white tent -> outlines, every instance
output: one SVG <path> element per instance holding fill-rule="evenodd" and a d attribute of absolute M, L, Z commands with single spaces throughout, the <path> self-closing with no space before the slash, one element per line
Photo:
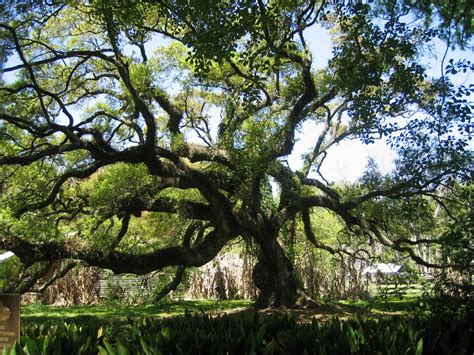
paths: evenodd
<path fill-rule="evenodd" d="M 9 251 L 7 252 L 6 252 L 2 254 L 0 254 L 0 262 L 1 262 L 15 255 L 14 254 L 14 253 Z"/>
<path fill-rule="evenodd" d="M 383 274 L 389 274 L 398 273 L 401 269 L 401 267 L 403 266 L 394 264 L 388 263 L 378 263 L 380 264 L 375 264 L 371 266 L 364 268 L 363 273 L 364 274 L 375 274 L 379 272 Z"/>

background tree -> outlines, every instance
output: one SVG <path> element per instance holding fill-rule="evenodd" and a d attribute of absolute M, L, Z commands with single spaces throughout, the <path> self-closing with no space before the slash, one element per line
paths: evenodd
<path fill-rule="evenodd" d="M 452 6 L 454 17 L 445 16 L 443 1 L 433 8 L 404 2 L 380 2 L 376 6 L 355 2 L 336 4 L 324 1 L 138 1 L 128 5 L 119 1 L 69 2 L 31 6 L 28 13 L 13 10 L 1 18 L 0 39 L 12 64 L 3 68 L 4 74 L 13 73 L 15 79 L 2 82 L 0 104 L 1 219 L 0 224 L 0 248 L 13 251 L 26 267 L 67 257 L 119 272 L 146 273 L 168 266 L 198 266 L 209 262 L 228 242 L 239 237 L 258 249 L 253 279 L 260 292 L 258 306 L 293 306 L 308 302 L 288 253 L 288 240 L 283 234 L 295 220 L 302 224 L 307 239 L 314 247 L 333 253 L 344 252 L 321 243 L 314 231 L 312 209 L 323 208 L 335 214 L 354 237 L 370 240 L 407 255 L 425 266 L 445 267 L 455 263 L 447 260 L 442 266 L 425 261 L 415 250 L 418 243 L 443 243 L 437 236 L 419 241 L 392 231 L 393 223 L 384 223 L 393 211 L 420 198 L 440 201 L 451 219 L 445 190 L 452 191 L 455 184 L 468 185 L 470 176 L 468 140 L 471 108 L 466 98 L 472 88 L 452 85 L 448 75 L 473 69 L 469 61 L 450 62 L 440 78 L 429 78 L 422 63 L 425 47 L 435 38 L 445 38 L 448 30 L 456 31 L 458 43 L 465 45 L 471 34 L 464 7 Z M 394 174 L 368 179 L 362 188 L 337 189 L 319 173 L 329 148 L 346 139 L 359 138 L 368 143 L 386 136 L 398 155 Z M 333 32 L 334 53 L 325 70 L 313 70 L 313 55 L 305 37 L 308 29 L 318 23 Z M 300 129 L 311 120 L 323 127 L 298 172 L 289 168 L 284 159 L 292 153 Z M 365 213 L 374 201 L 384 206 L 384 213 Z M 417 21 L 420 11 L 432 14 L 433 21 Z M 448 197 L 462 207 L 466 200 L 458 194 Z M 271 181 L 279 187 L 278 202 L 274 203 Z"/>

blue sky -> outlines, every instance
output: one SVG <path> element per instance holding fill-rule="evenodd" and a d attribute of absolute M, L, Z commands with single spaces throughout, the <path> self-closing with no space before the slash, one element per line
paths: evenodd
<path fill-rule="evenodd" d="M 378 165 L 382 173 L 389 173 L 394 167 L 394 161 L 396 154 L 386 143 L 384 139 L 376 141 L 372 144 L 366 145 L 356 139 L 344 141 L 336 146 L 330 148 L 321 170 L 322 175 L 330 182 L 353 182 L 363 174 L 369 158 L 373 158 Z M 446 44 L 439 39 L 432 43 L 423 60 L 428 69 L 427 74 L 434 77 L 440 77 L 442 67 L 441 62 L 445 54 L 444 67 L 450 59 L 468 58 L 474 60 L 473 51 L 468 49 L 464 51 L 447 49 Z M 332 56 L 332 44 L 329 33 L 323 28 L 319 26 L 313 26 L 305 32 L 307 42 L 313 52 L 313 65 L 315 69 L 324 68 Z M 291 156 L 287 159 L 291 168 L 297 169 L 302 166 L 301 155 L 310 150 L 318 136 L 321 129 L 313 122 L 306 122 L 297 138 L 297 142 Z M 467 85 L 474 83 L 474 78 L 464 74 L 452 78 L 454 83 Z"/>

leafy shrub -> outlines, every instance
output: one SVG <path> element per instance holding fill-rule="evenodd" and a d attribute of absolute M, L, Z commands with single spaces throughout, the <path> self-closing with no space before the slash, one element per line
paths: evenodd
<path fill-rule="evenodd" d="M 418 310 L 430 314 L 434 317 L 455 320 L 466 320 L 474 317 L 473 286 L 470 281 L 463 278 L 455 279 L 451 277 L 447 277 L 445 273 L 437 273 L 431 282 L 426 282 L 423 286 L 423 292 L 418 302 Z"/>
<path fill-rule="evenodd" d="M 17 257 L 12 257 L 0 263 L 0 292 L 7 290 L 16 280 L 20 271 L 20 267 L 21 263 Z M 0 254 L 2 254 L 4 250 L 0 250 Z"/>
<path fill-rule="evenodd" d="M 262 320 L 256 313 L 253 317 L 235 316 L 226 316 L 215 318 L 202 314 L 198 315 L 185 314 L 184 316 L 160 320 L 145 318 L 139 321 L 129 321 L 128 325 L 120 327 L 112 325 L 104 328 L 95 323 L 86 327 L 73 324 L 46 325 L 34 326 L 24 330 L 19 343 L 15 344 L 10 354 L 179 354 L 187 353 L 198 354 L 296 354 L 303 353 L 326 354 L 338 353 L 376 354 L 374 353 L 393 354 L 449 353 L 454 354 L 472 353 L 474 349 L 473 338 L 474 333 L 472 322 L 448 322 L 444 319 L 428 320 L 409 318 L 395 318 L 378 320 L 354 318 L 347 320 L 332 319 L 325 322 L 300 323 L 286 315 L 274 315 Z M 4 350 L 3 354 L 8 355 L 8 351 Z"/>
<path fill-rule="evenodd" d="M 125 292 L 124 290 L 117 281 L 107 281 L 107 288 L 104 300 L 105 304 L 111 304 L 123 302 L 125 298 Z"/>

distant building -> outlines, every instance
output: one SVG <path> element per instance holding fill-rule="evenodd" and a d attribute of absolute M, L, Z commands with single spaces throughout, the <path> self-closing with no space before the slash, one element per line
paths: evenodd
<path fill-rule="evenodd" d="M 403 266 L 390 263 L 378 263 L 380 264 L 375 264 L 371 266 L 369 266 L 363 269 L 362 273 L 371 275 L 379 273 L 384 274 L 393 274 L 401 272 Z"/>

